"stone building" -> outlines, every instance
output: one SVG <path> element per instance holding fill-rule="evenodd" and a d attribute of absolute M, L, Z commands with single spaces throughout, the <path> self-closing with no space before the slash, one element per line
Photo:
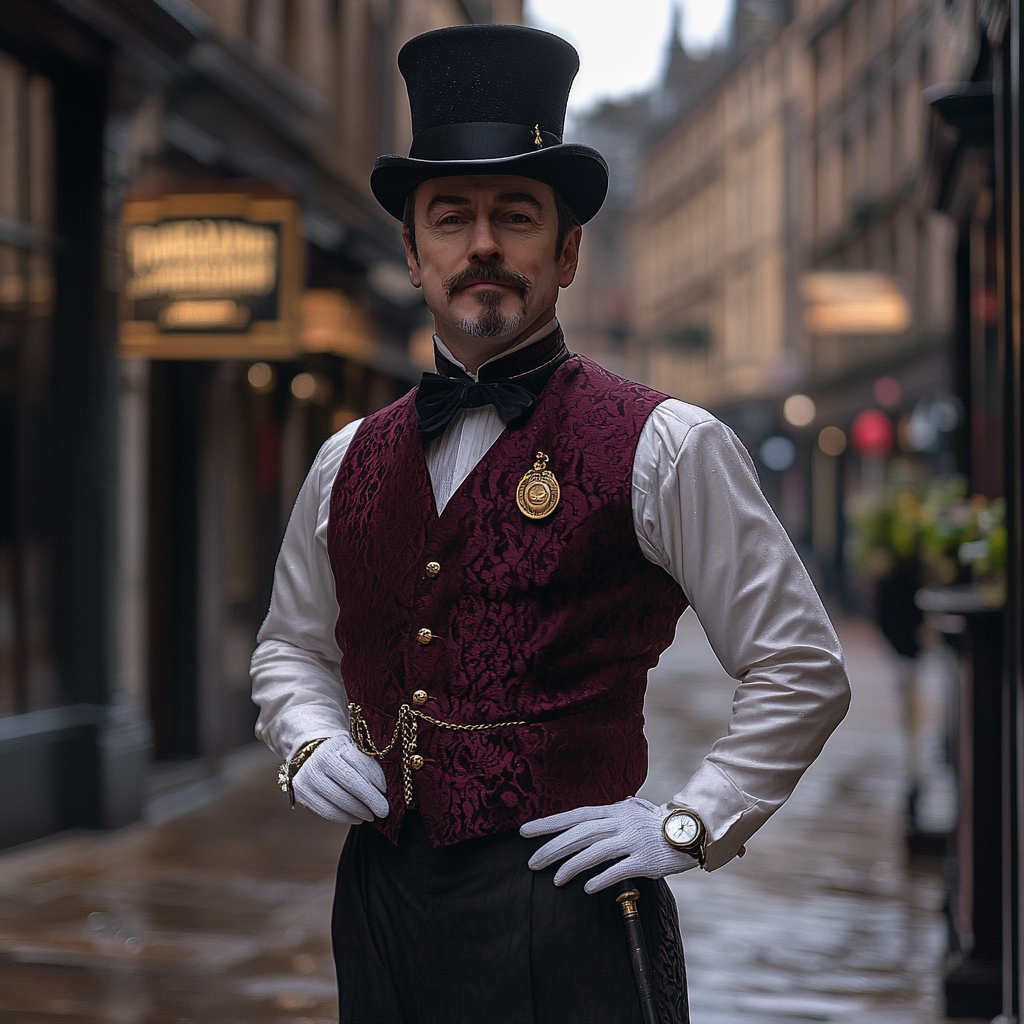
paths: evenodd
<path fill-rule="evenodd" d="M 637 187 L 634 228 L 630 240 L 635 339 L 646 351 L 646 374 L 661 387 L 701 405 L 716 408 L 739 399 L 760 397 L 771 390 L 772 373 L 783 351 L 787 332 L 786 281 L 789 272 L 787 180 L 787 100 L 797 73 L 788 34 L 771 22 L 762 29 L 768 40 L 753 39 L 733 51 L 728 65 L 691 97 L 673 123 L 657 132 L 646 152 Z"/>
<path fill-rule="evenodd" d="M 585 229 L 578 270 L 573 285 L 559 296 L 558 315 L 574 347 L 628 378 L 644 375 L 643 350 L 629 341 L 633 332 L 631 291 L 632 277 L 629 241 L 638 176 L 649 140 L 698 94 L 707 78 L 728 65 L 730 53 L 716 50 L 701 56 L 688 55 L 681 42 L 682 18 L 679 8 L 675 8 L 661 78 L 653 89 L 622 99 L 605 101 L 568 126 L 568 139 L 596 147 L 606 158 L 610 171 L 609 193 L 602 208 Z"/>
<path fill-rule="evenodd" d="M 885 409 L 896 418 L 906 417 L 921 398 L 953 389 L 952 229 L 945 218 L 928 208 L 922 189 L 926 173 L 924 89 L 935 82 L 963 77 L 978 47 L 968 4 L 929 0 L 803 0 L 795 4 L 749 5 L 760 30 L 651 143 L 640 170 L 631 236 L 633 328 L 630 343 L 649 383 L 715 411 L 735 427 L 757 461 L 763 485 L 795 540 L 812 546 L 827 583 L 838 586 L 842 574 L 843 500 L 860 485 L 860 472 L 820 449 L 815 440 L 826 425 L 848 431 L 855 414 L 878 404 L 875 384 L 886 377 Z M 828 318 L 847 299 L 834 289 L 862 288 L 852 303 L 862 312 L 885 301 L 894 312 L 886 323 Z M 812 398 L 810 419 L 786 422 L 782 404 L 794 392 Z M 760 448 L 771 436 L 785 439 L 773 449 Z"/>

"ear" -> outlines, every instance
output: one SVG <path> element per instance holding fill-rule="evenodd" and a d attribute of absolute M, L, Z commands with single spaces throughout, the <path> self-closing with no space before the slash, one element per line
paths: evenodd
<path fill-rule="evenodd" d="M 421 288 L 421 280 L 420 269 L 417 251 L 414 242 L 412 232 L 407 228 L 403 230 L 402 237 L 406 252 L 407 264 L 412 285 L 417 288 Z"/>
<path fill-rule="evenodd" d="M 578 225 L 571 228 L 568 233 L 561 253 L 557 261 L 559 272 L 559 287 L 564 288 L 569 286 L 574 279 L 578 266 L 582 229 Z"/>

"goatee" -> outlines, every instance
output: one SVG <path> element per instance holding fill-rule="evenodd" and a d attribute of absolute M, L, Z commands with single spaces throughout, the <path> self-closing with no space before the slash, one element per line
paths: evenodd
<path fill-rule="evenodd" d="M 468 336 L 486 339 L 500 339 L 514 336 L 522 330 L 527 321 L 528 309 L 524 298 L 518 311 L 505 315 L 501 311 L 502 294 L 488 290 L 478 297 L 484 308 L 479 317 L 460 317 L 455 322 L 457 327 Z"/>
<path fill-rule="evenodd" d="M 487 339 L 500 339 L 513 336 L 520 332 L 526 324 L 528 315 L 526 296 L 531 284 L 528 278 L 511 269 L 492 262 L 482 263 L 478 262 L 470 265 L 442 282 L 450 301 L 458 291 L 476 282 L 494 282 L 518 290 L 521 302 L 520 310 L 504 316 L 501 311 L 502 293 L 490 290 L 480 293 L 477 297 L 484 309 L 478 317 L 461 317 L 454 320 L 458 329 L 469 336 Z"/>

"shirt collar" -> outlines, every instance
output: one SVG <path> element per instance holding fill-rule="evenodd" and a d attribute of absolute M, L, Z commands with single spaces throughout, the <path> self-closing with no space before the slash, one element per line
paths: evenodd
<path fill-rule="evenodd" d="M 452 355 L 450 351 L 437 334 L 432 337 L 436 348 L 443 358 L 466 373 L 475 381 L 479 380 L 480 372 L 487 366 L 505 358 L 546 338 L 560 327 L 557 318 L 553 317 L 550 321 L 522 341 L 482 363 L 476 373 L 470 373 L 458 359 Z"/>

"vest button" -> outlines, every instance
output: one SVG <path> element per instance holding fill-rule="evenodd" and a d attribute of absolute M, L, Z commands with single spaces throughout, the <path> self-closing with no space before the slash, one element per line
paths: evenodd
<path fill-rule="evenodd" d="M 416 771 L 422 769 L 424 765 L 424 759 L 421 755 L 415 754 L 409 758 L 411 768 Z"/>
<path fill-rule="evenodd" d="M 428 577 L 433 578 L 437 576 L 441 569 L 441 565 L 435 561 L 429 561 L 425 567 L 425 572 Z"/>
<path fill-rule="evenodd" d="M 417 640 L 424 645 L 430 644 L 434 637 L 430 629 L 426 628 L 420 628 L 417 634 Z"/>
<path fill-rule="evenodd" d="M 418 689 L 413 693 L 412 698 L 413 702 L 417 705 L 423 705 L 428 699 L 428 693 L 424 690 Z"/>

